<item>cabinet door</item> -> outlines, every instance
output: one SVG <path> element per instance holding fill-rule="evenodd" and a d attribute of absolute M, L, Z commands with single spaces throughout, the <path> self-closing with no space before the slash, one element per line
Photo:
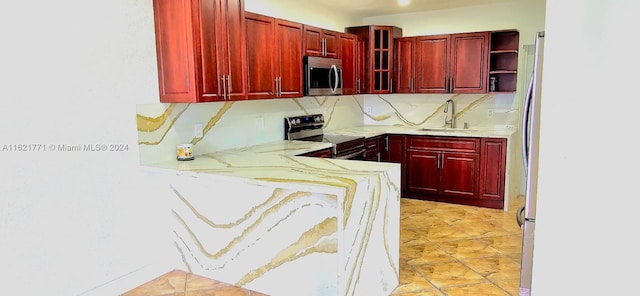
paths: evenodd
<path fill-rule="evenodd" d="M 416 73 L 415 92 L 422 93 L 448 93 L 450 81 L 449 77 L 450 43 L 450 35 L 436 35 L 428 36 L 416 37 Z"/>
<path fill-rule="evenodd" d="M 341 48 L 342 70 L 342 74 L 343 80 L 342 85 L 343 95 L 351 95 L 356 94 L 356 51 L 357 37 L 352 34 L 345 34 L 340 35 Z"/>
<path fill-rule="evenodd" d="M 161 102 L 193 102 L 221 100 L 217 67 L 218 55 L 216 40 L 216 13 L 218 9 L 217 2 L 212 0 L 202 2 L 202 4 L 196 1 L 164 1 L 157 0 L 153 1 L 154 9 L 154 18 L 160 99 Z M 199 18 L 193 15 L 194 11 L 196 15 L 201 11 L 202 25 Z M 194 28 L 201 28 L 195 31 Z"/>
<path fill-rule="evenodd" d="M 462 153 L 442 152 L 441 159 L 441 167 L 440 171 L 441 175 L 440 186 L 440 195 L 452 196 L 457 197 L 473 198 L 477 197 L 479 177 L 479 158 L 478 154 Z"/>
<path fill-rule="evenodd" d="M 402 135 L 388 135 L 382 139 L 381 150 L 381 161 L 388 162 L 397 163 L 401 164 L 401 190 L 405 190 L 406 174 L 406 161 L 405 157 L 406 153 L 406 136 Z"/>
<path fill-rule="evenodd" d="M 276 96 L 275 73 L 276 68 L 275 47 L 274 18 L 247 12 L 245 17 L 247 45 L 251 50 L 247 51 L 248 69 L 248 99 L 254 99 L 273 98 Z"/>
<path fill-rule="evenodd" d="M 304 25 L 304 55 L 311 56 L 322 56 L 323 52 L 322 29 L 312 26 Z"/>
<path fill-rule="evenodd" d="M 365 160 L 372 161 L 377 161 L 377 162 L 381 160 L 381 138 L 379 137 L 373 137 L 375 138 L 366 139 L 365 142 Z"/>
<path fill-rule="evenodd" d="M 416 38 L 411 38 L 408 37 L 404 38 L 399 38 L 394 40 L 395 46 L 395 52 L 394 50 L 395 57 L 394 80 L 394 93 L 414 93 L 414 78 L 415 74 L 414 67 L 414 58 L 416 54 L 415 49 L 415 42 Z"/>
<path fill-rule="evenodd" d="M 406 172 L 407 190 L 410 191 L 428 194 L 438 194 L 440 191 L 440 178 L 441 176 L 439 167 L 440 165 L 440 153 L 436 151 L 427 151 L 407 150 Z"/>
<path fill-rule="evenodd" d="M 360 37 L 357 38 L 356 53 L 356 79 L 355 84 L 357 94 L 363 93 L 367 92 L 364 90 L 368 89 L 368 81 L 366 78 L 366 57 L 367 53 L 365 43 Z"/>
<path fill-rule="evenodd" d="M 399 163 L 403 164 L 405 161 L 405 150 L 406 152 L 405 140 L 406 136 L 402 135 L 387 135 L 386 138 L 386 144 L 383 144 L 382 155 L 381 154 L 382 161 L 388 162 Z"/>
<path fill-rule="evenodd" d="M 338 32 L 323 30 L 322 35 L 324 42 L 325 49 L 324 56 L 330 58 L 339 58 L 341 51 L 340 33 Z"/>
<path fill-rule="evenodd" d="M 370 52 L 372 67 L 371 74 L 372 80 L 370 93 L 375 94 L 383 94 L 391 92 L 392 66 L 393 54 L 392 48 L 393 46 L 393 32 L 391 28 L 387 27 L 383 27 L 373 26 L 370 31 Z"/>
<path fill-rule="evenodd" d="M 227 100 L 242 100 L 247 98 L 247 65 L 245 29 L 244 8 L 244 0 L 219 0 L 221 3 L 220 25 L 222 30 L 222 34 L 218 34 L 218 38 L 221 44 L 221 49 L 224 53 L 223 64 L 223 74 L 226 84 Z M 203 2 L 212 0 L 202 0 Z"/>
<path fill-rule="evenodd" d="M 276 73 L 279 77 L 277 82 L 279 91 L 278 96 L 284 98 L 303 97 L 303 54 L 302 50 L 303 38 L 303 24 L 292 22 L 278 19 L 276 22 L 276 54 L 277 66 Z"/>
<path fill-rule="evenodd" d="M 481 141 L 481 164 L 480 189 L 479 198 L 483 199 L 498 200 L 504 200 L 505 183 L 506 149 L 506 139 L 483 138 Z"/>
<path fill-rule="evenodd" d="M 488 65 L 489 53 L 489 32 L 480 32 L 476 33 L 453 34 L 451 40 L 451 85 L 450 92 L 457 93 L 487 93 L 487 88 L 489 64 Z"/>

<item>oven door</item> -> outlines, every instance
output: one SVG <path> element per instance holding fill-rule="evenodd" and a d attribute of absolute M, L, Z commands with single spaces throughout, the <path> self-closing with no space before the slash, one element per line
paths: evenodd
<path fill-rule="evenodd" d="M 358 160 L 365 160 L 365 154 L 366 150 L 364 149 L 356 149 L 358 150 L 345 151 L 347 152 L 340 153 L 335 156 L 336 159 Z"/>

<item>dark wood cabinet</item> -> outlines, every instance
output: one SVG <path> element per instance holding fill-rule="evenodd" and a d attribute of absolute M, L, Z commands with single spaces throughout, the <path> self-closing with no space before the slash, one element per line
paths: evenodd
<path fill-rule="evenodd" d="M 365 160 L 369 161 L 373 161 L 380 162 L 382 158 L 382 151 L 384 148 L 384 138 L 381 136 L 374 137 L 365 139 Z"/>
<path fill-rule="evenodd" d="M 357 75 L 356 71 L 357 55 L 357 36 L 352 34 L 342 33 L 340 36 L 340 46 L 341 50 L 340 57 L 342 61 L 342 79 L 343 77 L 342 85 L 343 95 L 352 95 L 357 93 Z"/>
<path fill-rule="evenodd" d="M 340 54 L 340 34 L 342 33 L 306 25 L 304 25 L 304 49 L 305 55 L 312 56 L 319 56 L 331 58 L 338 58 Z"/>
<path fill-rule="evenodd" d="M 482 199 L 495 201 L 498 207 L 502 207 L 504 198 L 505 187 L 506 159 L 507 140 L 498 138 L 483 138 L 481 141 L 481 157 L 480 188 L 479 198 Z"/>
<path fill-rule="evenodd" d="M 490 61 L 489 74 L 489 92 L 515 92 L 517 87 L 518 50 L 519 46 L 519 32 L 515 30 L 505 30 L 503 31 L 495 31 L 491 33 Z"/>
<path fill-rule="evenodd" d="M 331 158 L 331 152 L 330 148 L 326 148 L 321 150 L 313 151 L 306 153 L 298 155 L 299 156 L 315 157 L 324 158 Z"/>
<path fill-rule="evenodd" d="M 363 72 L 360 76 L 360 85 L 361 93 L 378 94 L 387 94 L 392 92 L 393 76 L 394 39 L 402 37 L 402 29 L 397 27 L 389 26 L 359 26 L 345 28 L 345 32 L 357 35 L 359 41 L 362 41 L 363 60 Z"/>
<path fill-rule="evenodd" d="M 394 92 L 401 93 L 483 93 L 487 92 L 487 87 L 489 48 L 489 32 L 476 32 L 469 33 L 408 37 L 398 39 L 395 43 L 395 53 Z"/>
<path fill-rule="evenodd" d="M 404 171 L 406 183 L 406 187 L 403 193 L 404 197 L 501 209 L 504 205 L 507 139 L 498 138 L 481 138 L 426 136 L 406 136 L 406 166 Z"/>
<path fill-rule="evenodd" d="M 246 44 L 251 50 L 247 51 L 248 67 L 248 99 L 283 98 L 303 97 L 302 51 L 303 29 L 302 24 L 248 12 L 246 12 Z"/>
<path fill-rule="evenodd" d="M 395 56 L 394 63 L 394 93 L 414 93 L 415 71 L 415 62 L 416 54 L 415 50 L 416 44 L 416 37 L 404 37 L 402 38 L 398 38 L 394 40 L 395 51 L 394 52 Z"/>
<path fill-rule="evenodd" d="M 383 136 L 382 140 L 381 155 L 381 161 L 386 162 L 399 163 L 401 166 L 401 192 L 404 192 L 406 184 L 406 164 L 407 162 L 405 157 L 406 155 L 406 140 L 407 136 L 403 135 L 391 134 Z"/>
<path fill-rule="evenodd" d="M 426 197 L 427 199 L 460 203 L 461 199 L 476 198 L 478 194 L 480 163 L 479 158 L 480 140 L 476 138 L 465 138 L 418 136 L 413 136 L 408 139 L 407 160 L 407 192 L 418 193 L 417 197 Z"/>
<path fill-rule="evenodd" d="M 478 32 L 472 33 L 453 34 L 451 40 L 451 63 L 450 73 L 451 80 L 450 93 L 486 93 L 488 89 L 488 84 L 489 42 L 490 37 L 489 32 Z"/>
<path fill-rule="evenodd" d="M 171 1 L 153 0 L 160 98 L 160 102 L 207 102 L 227 100 L 241 100 L 247 98 L 246 54 L 243 0 L 181 0 Z"/>

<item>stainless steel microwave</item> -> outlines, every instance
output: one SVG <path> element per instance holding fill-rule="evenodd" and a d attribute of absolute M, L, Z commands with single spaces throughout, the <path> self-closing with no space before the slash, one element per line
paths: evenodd
<path fill-rule="evenodd" d="M 323 57 L 305 56 L 304 59 L 304 84 L 305 90 L 304 94 L 307 96 L 326 95 L 342 95 L 342 61 L 339 59 L 327 58 Z"/>

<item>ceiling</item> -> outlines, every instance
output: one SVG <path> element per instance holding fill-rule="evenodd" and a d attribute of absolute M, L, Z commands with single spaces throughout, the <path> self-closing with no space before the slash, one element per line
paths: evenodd
<path fill-rule="evenodd" d="M 404 7 L 399 6 L 396 0 L 323 0 L 321 1 L 313 1 L 314 5 L 321 3 L 328 7 L 339 10 L 358 17 L 367 17 L 394 14 L 433 10 L 438 10 L 488 4 L 515 1 L 513 0 L 411 0 L 410 4 Z"/>

